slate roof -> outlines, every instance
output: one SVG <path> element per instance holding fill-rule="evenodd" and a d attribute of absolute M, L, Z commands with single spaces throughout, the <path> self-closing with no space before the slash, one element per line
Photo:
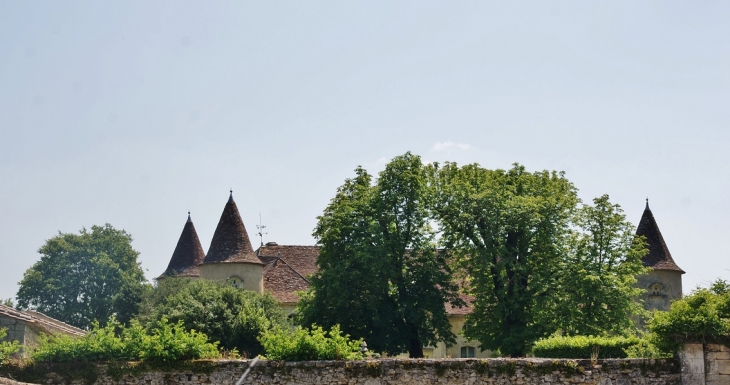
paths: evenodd
<path fill-rule="evenodd" d="M 642 259 L 644 266 L 650 267 L 656 270 L 670 270 L 685 273 L 674 261 L 668 249 L 654 217 L 647 200 L 646 207 L 637 228 L 636 234 L 645 236 L 648 244 L 649 253 Z"/>
<path fill-rule="evenodd" d="M 231 195 L 224 209 L 216 229 L 207 254 L 203 263 L 222 263 L 243 262 L 257 264 L 263 264 L 254 252 L 249 238 L 236 204 L 233 199 L 231 191 Z"/>
<path fill-rule="evenodd" d="M 83 336 L 88 332 L 67 324 L 63 322 L 34 311 L 20 311 L 10 307 L 0 304 L 0 316 L 4 316 L 24 322 L 34 328 L 43 332 L 51 334 L 61 333 L 73 336 Z"/>
<path fill-rule="evenodd" d="M 199 269 L 198 265 L 202 263 L 205 257 L 201 244 L 190 216 L 188 214 L 188 219 L 185 224 L 171 259 L 167 268 L 163 274 L 157 279 L 169 276 L 192 277 L 199 277 Z"/>

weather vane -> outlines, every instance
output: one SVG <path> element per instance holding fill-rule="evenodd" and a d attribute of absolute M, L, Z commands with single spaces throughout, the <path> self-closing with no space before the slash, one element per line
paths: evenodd
<path fill-rule="evenodd" d="M 263 235 L 269 234 L 266 232 L 264 232 L 264 229 L 268 226 L 263 225 L 262 222 L 261 217 L 261 213 L 259 213 L 260 221 L 259 225 L 256 226 L 258 230 L 258 232 L 257 234 L 260 238 L 261 246 L 263 246 Z"/>

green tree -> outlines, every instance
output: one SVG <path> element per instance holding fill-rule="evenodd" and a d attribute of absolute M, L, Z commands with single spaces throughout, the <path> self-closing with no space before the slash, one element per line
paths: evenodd
<path fill-rule="evenodd" d="M 263 332 L 276 327 L 283 328 L 288 326 L 285 314 L 274 297 L 267 293 L 261 294 L 236 288 L 221 282 L 205 280 L 192 281 L 183 279 L 167 278 L 158 285 L 147 304 L 150 313 L 141 315 L 140 320 L 149 324 L 166 319 L 173 323 L 182 322 L 187 330 L 194 330 L 204 333 L 213 341 L 219 342 L 221 347 L 229 350 L 236 349 L 243 354 L 252 357 L 263 353 L 263 348 L 257 338 Z"/>
<path fill-rule="evenodd" d="M 473 311 L 467 318 L 464 330 L 466 337 L 480 341 L 482 347 L 510 356 L 523 356 L 537 339 L 551 334 L 556 326 L 546 321 L 554 311 L 561 284 L 559 271 L 565 252 L 565 241 L 570 232 L 570 220 L 579 201 L 575 187 L 561 173 L 545 171 L 530 173 L 522 166 L 516 165 L 510 170 L 487 170 L 476 164 L 459 167 L 453 163 L 446 163 L 442 168 L 434 167 L 432 172 L 436 193 L 434 206 L 443 244 L 454 256 L 465 275 L 465 290 L 474 296 Z"/>
<path fill-rule="evenodd" d="M 103 226 L 92 226 L 91 231 L 84 228 L 79 234 L 61 233 L 47 241 L 38 251 L 42 255 L 40 260 L 25 272 L 17 294 L 18 306 L 22 309 L 33 309 L 78 327 L 89 329 L 95 319 L 104 325 L 108 318 L 118 310 L 113 306 L 115 295 L 127 289 L 135 290 L 146 282 L 137 259 L 139 253 L 131 247 L 132 236 L 107 224 Z"/>
<path fill-rule="evenodd" d="M 723 280 L 717 280 L 711 284 L 709 288 L 697 288 L 689 295 L 672 303 L 669 312 L 655 311 L 647 324 L 648 328 L 652 334 L 653 342 L 664 351 L 675 351 L 685 343 L 720 343 L 730 347 L 730 283 Z"/>
<path fill-rule="evenodd" d="M 428 181 L 428 173 L 418 156 L 407 153 L 393 159 L 379 175 L 377 182 L 373 185 L 371 176 L 363 168 L 357 168 L 355 178 L 346 180 L 319 218 L 313 235 L 321 247 L 318 259 L 319 271 L 311 280 L 312 290 L 300 302 L 300 322 L 306 325 L 318 324 L 328 329 L 339 324 L 344 332 L 356 339 L 364 338 L 373 350 L 386 352 L 391 355 L 408 352 L 411 357 L 423 357 L 422 347 L 442 341 L 449 345 L 456 342 L 445 312 L 444 303 L 462 306 L 447 260 L 447 255 L 436 247 L 435 232 L 429 227 L 431 190 Z"/>
<path fill-rule="evenodd" d="M 611 203 L 607 194 L 593 200 L 594 205 L 584 205 L 577 213 L 573 221 L 576 230 L 568 239 L 568 251 L 561 269 L 562 292 L 560 296 L 558 314 L 549 317 L 557 322 L 557 327 L 566 335 L 596 336 L 609 334 L 616 335 L 634 335 L 637 329 L 631 317 L 643 315 L 644 311 L 641 303 L 637 301 L 643 290 L 635 287 L 636 277 L 647 272 L 642 263 L 642 258 L 647 252 L 645 240 L 634 235 L 634 226 L 627 221 L 620 206 Z"/>

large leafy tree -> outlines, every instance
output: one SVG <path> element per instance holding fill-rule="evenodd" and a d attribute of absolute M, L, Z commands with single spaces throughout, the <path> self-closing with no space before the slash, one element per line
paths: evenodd
<path fill-rule="evenodd" d="M 145 283 L 145 278 L 137 259 L 139 253 L 131 247 L 132 236 L 107 224 L 103 226 L 92 226 L 91 230 L 82 229 L 79 234 L 61 233 L 47 241 L 38 251 L 42 255 L 40 260 L 25 272 L 17 296 L 19 307 L 33 309 L 78 327 L 89 328 L 94 320 L 98 320 L 102 325 L 118 310 L 114 307 L 115 297 L 120 293 L 136 293 Z M 122 312 L 127 312 L 130 304 L 126 303 Z M 120 305 L 129 301 L 115 301 Z"/>
<path fill-rule="evenodd" d="M 318 324 L 327 328 L 339 324 L 344 332 L 355 338 L 364 338 L 372 349 L 393 354 L 408 352 L 411 357 L 423 357 L 422 347 L 442 341 L 449 345 L 456 342 L 446 315 L 444 304 L 462 305 L 453 282 L 447 255 L 436 247 L 435 232 L 428 226 L 431 219 L 430 202 L 432 197 L 427 168 L 415 154 L 407 153 L 393 159 L 379 175 L 377 182 L 362 168 L 356 169 L 356 177 L 346 180 L 321 216 L 313 234 L 321 248 L 318 259 L 319 271 L 311 280 L 312 290 L 301 300 L 299 313 L 301 322 L 307 325 Z"/>
<path fill-rule="evenodd" d="M 561 277 L 561 294 L 557 299 L 559 303 L 557 316 L 551 316 L 564 335 L 579 335 L 630 334 L 636 332 L 636 326 L 631 317 L 642 315 L 644 307 L 635 299 L 640 297 L 642 290 L 635 286 L 637 276 L 647 272 L 641 261 L 647 250 L 644 238 L 634 236 L 634 226 L 626 220 L 622 210 L 619 206 L 610 202 L 607 194 L 593 200 L 593 205 L 584 205 L 577 213 L 573 221 L 575 230 L 568 239 L 566 257 L 560 271 Z"/>
<path fill-rule="evenodd" d="M 151 325 L 156 323 L 148 321 L 161 321 L 164 317 L 173 323 L 182 321 L 186 329 L 204 332 L 211 340 L 220 342 L 220 346 L 230 350 L 235 349 L 247 356 L 252 357 L 265 352 L 257 337 L 264 331 L 288 326 L 286 315 L 274 297 L 268 293 L 262 294 L 242 290 L 221 282 L 205 280 L 192 280 L 181 278 L 166 278 L 157 287 L 146 296 L 140 320 Z"/>
<path fill-rule="evenodd" d="M 467 318 L 464 332 L 467 337 L 480 341 L 483 348 L 500 351 L 508 356 L 522 356 L 528 351 L 534 341 L 553 332 L 556 326 L 550 320 L 555 311 L 561 288 L 559 271 L 564 257 L 566 240 L 570 233 L 570 220 L 579 201 L 575 187 L 560 173 L 544 171 L 531 173 L 518 164 L 509 170 L 489 170 L 474 164 L 459 167 L 453 163 L 446 163 L 442 168 L 434 167 L 432 176 L 436 192 L 434 207 L 444 246 L 452 253 L 464 272 L 465 290 L 474 296 L 473 311 Z"/>

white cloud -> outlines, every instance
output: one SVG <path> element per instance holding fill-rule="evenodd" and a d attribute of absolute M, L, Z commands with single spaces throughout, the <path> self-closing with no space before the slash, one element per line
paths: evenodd
<path fill-rule="evenodd" d="M 433 145 L 430 151 L 433 152 L 439 152 L 448 149 L 456 148 L 462 150 L 469 150 L 471 147 L 471 145 L 462 143 L 457 143 L 450 141 L 446 141 L 444 142 L 438 142 Z"/>

